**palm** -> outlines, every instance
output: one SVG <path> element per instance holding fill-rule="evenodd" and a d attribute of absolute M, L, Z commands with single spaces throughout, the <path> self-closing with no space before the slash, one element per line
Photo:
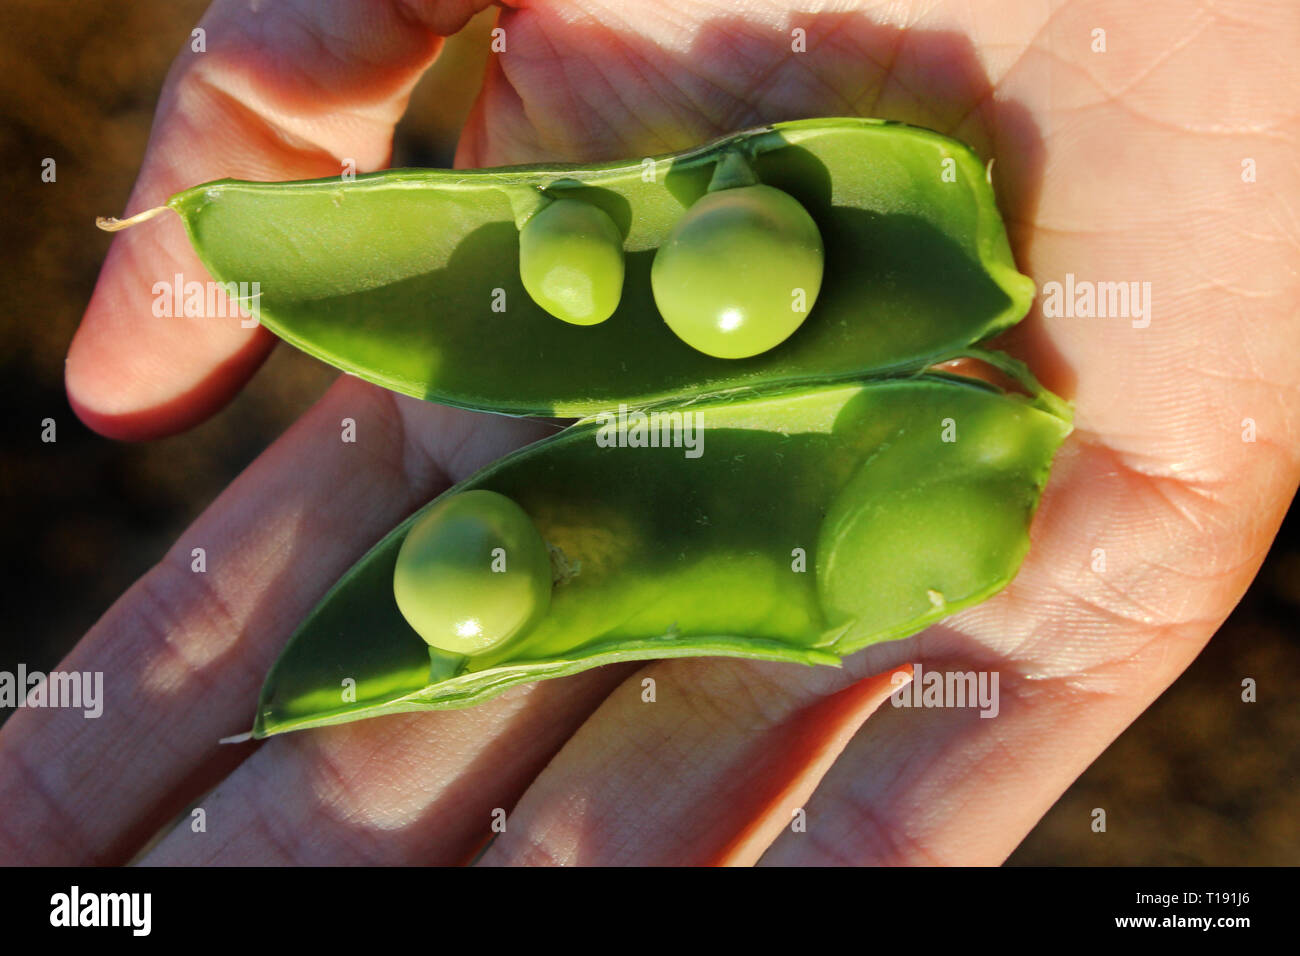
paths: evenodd
<path fill-rule="evenodd" d="M 509 50 L 496 59 L 461 146 L 461 164 L 604 159 L 666 152 L 736 128 L 800 116 L 855 113 L 899 119 L 949 132 L 996 159 L 995 181 L 1022 268 L 1039 280 L 1150 281 L 1156 314 L 1147 329 L 1120 318 L 1046 318 L 1036 313 L 1004 343 L 1077 404 L 1077 433 L 1060 456 L 1021 576 L 1000 596 L 916 637 L 859 653 L 842 673 L 738 662 L 658 662 L 636 673 L 612 668 L 542 685 L 470 711 L 368 722 L 275 740 L 248 757 L 210 744 L 245 724 L 258 679 L 297 620 L 368 543 L 441 487 L 540 431 L 536 426 L 422 406 L 345 379 L 220 499 L 177 547 L 198 535 L 241 555 L 196 591 L 191 576 L 156 570 L 111 610 L 65 665 L 84 669 L 129 654 L 138 685 L 131 699 L 88 732 L 13 718 L 0 735 L 0 762 L 61 745 L 103 769 L 114 789 L 93 795 L 100 811 L 81 841 L 97 859 L 121 857 L 148 823 L 230 771 L 225 784 L 207 799 L 209 834 L 178 828 L 153 854 L 154 860 L 461 860 L 485 838 L 492 807 L 516 807 L 488 860 L 681 861 L 752 858 L 771 842 L 768 861 L 999 861 L 1078 772 L 1186 666 L 1250 581 L 1296 484 L 1295 425 L 1284 413 L 1295 345 L 1294 283 L 1285 284 L 1287 174 L 1285 78 L 1251 71 L 1269 47 L 1265 29 L 1213 31 L 1216 59 L 1208 72 L 1194 54 L 1206 28 L 1153 5 L 1117 24 L 1107 53 L 1090 52 L 1092 21 L 1073 6 L 972 20 L 965 4 L 939 5 L 905 26 L 872 9 L 845 15 L 700 13 L 694 24 L 666 14 L 625 21 L 610 13 L 534 10 L 502 16 Z M 148 434 L 191 422 L 235 389 L 268 345 L 223 332 L 165 384 L 185 401 L 149 393 L 106 407 L 116 365 L 69 382 L 80 411 L 109 432 Z M 865 675 L 914 660 L 935 668 L 1000 672 L 1001 716 L 983 721 L 972 711 L 883 709 L 844 746 L 880 696 L 843 690 Z M 181 157 L 158 161 L 154 190 L 229 174 L 281 178 L 335 173 L 334 155 L 377 153 L 374 137 L 352 143 L 331 127 L 312 127 L 323 152 L 274 145 L 203 176 Z M 156 268 L 149 246 L 116 248 L 82 334 L 84 357 L 108 351 L 90 325 Z M 86 795 L 35 808 L 14 774 L 1 777 L 27 807 L 22 826 L 58 832 Z M 398 104 L 424 53 L 398 44 L 384 74 L 365 73 Z M 347 413 L 374 440 L 362 462 L 319 440 Z M 104 752 L 103 740 L 131 741 L 158 724 L 176 761 L 164 767 L 143 747 Z M 1243 111 L 1209 117 L 1205 104 L 1229 80 Z M 182 238 L 157 232 L 168 259 L 194 265 Z M 1242 183 L 1242 158 L 1274 171 L 1272 185 Z M 785 831 L 791 799 L 808 807 L 808 833 Z M 640 703 L 639 680 L 650 674 L 661 687 L 655 707 Z M 178 702 L 203 687 L 203 713 L 181 712 Z M 391 112 L 370 99 L 366 110 L 381 130 Z M 791 52 L 792 28 L 805 29 L 807 53 Z M 1259 442 L 1242 442 L 1245 418 L 1257 423 Z M 283 77 L 276 92 L 294 102 L 294 85 Z M 178 346 L 159 331 L 155 355 Z M 813 798 L 806 792 L 839 753 Z M 1271 131 L 1226 138 L 1222 129 Z"/>

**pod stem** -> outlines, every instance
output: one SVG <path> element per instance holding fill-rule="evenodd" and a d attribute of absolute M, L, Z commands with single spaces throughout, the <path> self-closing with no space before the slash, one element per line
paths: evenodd
<path fill-rule="evenodd" d="M 95 223 L 98 228 L 107 232 L 117 232 L 153 218 L 171 207 L 164 205 L 145 210 L 133 216 L 121 219 L 114 217 L 96 217 Z"/>
<path fill-rule="evenodd" d="M 953 355 L 972 358 L 986 363 L 1004 373 L 1029 391 L 1036 406 L 1068 423 L 1073 422 L 1073 408 L 1072 404 L 1056 395 L 1040 383 L 1026 363 L 1002 351 L 986 349 L 972 346 L 958 351 Z"/>
<path fill-rule="evenodd" d="M 742 153 L 730 150 L 722 154 L 717 163 L 707 191 L 716 192 L 721 190 L 755 185 L 760 182 L 749 161 Z"/>
<path fill-rule="evenodd" d="M 516 228 L 521 230 L 532 217 L 555 201 L 553 197 L 549 195 L 542 189 L 531 186 L 525 187 L 513 187 L 506 190 L 507 195 L 515 221 Z"/>

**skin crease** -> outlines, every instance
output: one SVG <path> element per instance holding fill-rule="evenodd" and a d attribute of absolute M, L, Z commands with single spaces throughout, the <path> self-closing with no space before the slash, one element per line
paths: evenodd
<path fill-rule="evenodd" d="M 105 671 L 106 712 L 90 723 L 68 710 L 18 710 L 0 731 L 0 861 L 58 863 L 123 862 L 188 802 L 206 793 L 207 832 L 194 834 L 185 819 L 144 857 L 149 863 L 460 862 L 484 844 L 496 807 L 510 811 L 507 825 L 483 863 L 748 863 L 762 833 L 765 863 L 1000 863 L 1070 782 L 1192 661 L 1251 581 L 1297 485 L 1297 169 L 1294 159 L 1300 18 L 1290 3 L 958 2 L 865 4 L 791 16 L 781 3 L 535 4 L 501 13 L 509 51 L 495 57 L 460 148 L 460 166 L 660 154 L 761 122 L 850 112 L 905 120 L 955 135 L 996 159 L 993 176 L 1020 267 L 1038 280 L 1150 281 L 1154 316 L 1144 329 L 1125 319 L 1044 317 L 1040 306 L 1002 343 L 1077 405 L 1077 430 L 1059 456 L 1020 576 L 999 596 L 915 637 L 855 654 L 842 670 L 692 659 L 602 670 L 531 686 L 472 710 L 388 718 L 227 748 L 217 738 L 247 729 L 261 677 L 300 618 L 354 559 L 420 502 L 548 427 L 419 404 L 344 377 L 214 503 L 159 564 L 111 608 L 59 668 Z M 470 4 L 303 2 L 268 5 L 259 16 L 223 0 L 205 16 L 211 53 L 181 57 L 170 75 L 129 213 L 210 177 L 285 179 L 338 174 L 338 156 L 381 168 L 410 87 Z M 204 274 L 170 216 L 117 236 L 68 359 L 68 395 L 81 417 L 108 436 L 143 438 L 184 429 L 212 413 L 242 385 L 270 346 L 265 333 L 150 316 L 150 284 L 175 273 Z M 1001 711 L 877 709 L 878 695 L 839 696 L 861 679 L 912 660 L 932 668 L 997 670 Z M 807 812 L 806 833 L 757 825 L 785 813 L 792 793 Z M 195 541 L 209 548 L 208 574 L 187 572 Z M 355 417 L 362 442 L 339 444 L 337 421 Z M 791 27 L 807 29 L 807 54 L 790 52 Z M 1096 27 L 1107 29 L 1106 53 L 1090 50 Z M 1237 694 L 1242 674 L 1224 674 L 1222 693 Z M 1241 181 L 1245 157 L 1255 160 L 1258 182 Z M 654 678 L 655 704 L 642 702 L 646 678 Z M 1258 440 L 1241 440 L 1248 417 Z"/>

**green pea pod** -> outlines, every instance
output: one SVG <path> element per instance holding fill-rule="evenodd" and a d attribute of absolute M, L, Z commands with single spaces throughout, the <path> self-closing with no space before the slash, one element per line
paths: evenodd
<path fill-rule="evenodd" d="M 253 733 L 256 737 L 392 713 L 469 706 L 520 683 L 567 675 L 611 662 L 690 656 L 722 656 L 837 665 L 841 656 L 879 640 L 902 637 L 998 591 L 1013 577 L 1028 547 L 1028 528 L 1056 449 L 1070 430 L 1070 411 L 1010 359 L 980 354 L 1024 383 L 1028 396 L 937 372 L 796 386 L 742 399 L 701 401 L 650 415 L 635 410 L 600 414 L 490 466 L 446 493 L 388 534 L 339 581 L 297 630 L 263 686 Z M 510 644 L 475 657 L 432 650 L 404 619 L 393 596 L 394 567 L 408 529 L 435 503 L 471 488 L 498 492 L 521 505 L 552 551 L 554 584 L 547 613 Z"/>
<path fill-rule="evenodd" d="M 984 164 L 966 145 L 934 132 L 881 120 L 842 118 L 777 123 L 673 155 L 597 166 L 537 166 L 472 170 L 395 170 L 355 177 L 291 183 L 211 182 L 170 198 L 205 266 L 219 281 L 256 283 L 260 322 L 289 343 L 349 373 L 401 393 L 453 405 L 506 413 L 583 417 L 622 403 L 641 407 L 744 388 L 792 385 L 923 366 L 938 356 L 983 340 L 1024 318 L 1035 290 L 1032 281 L 1016 270 Z M 704 195 L 720 158 L 743 155 L 762 183 L 792 195 L 810 213 L 825 244 L 825 276 L 815 307 L 792 337 L 770 352 L 743 359 L 714 358 L 682 344 L 655 308 L 650 275 L 653 256 L 685 212 Z M 627 277 L 613 316 L 599 325 L 571 326 L 548 315 L 525 291 L 519 276 L 519 227 L 546 202 L 561 197 L 581 199 L 606 211 L 624 238 Z"/>

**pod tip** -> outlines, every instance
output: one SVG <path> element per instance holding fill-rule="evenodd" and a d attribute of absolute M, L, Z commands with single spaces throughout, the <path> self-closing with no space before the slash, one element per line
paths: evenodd
<path fill-rule="evenodd" d="M 164 205 L 149 209 L 130 217 L 120 219 L 115 217 L 96 217 L 95 223 L 98 228 L 107 232 L 117 232 L 152 218 L 169 208 Z"/>

